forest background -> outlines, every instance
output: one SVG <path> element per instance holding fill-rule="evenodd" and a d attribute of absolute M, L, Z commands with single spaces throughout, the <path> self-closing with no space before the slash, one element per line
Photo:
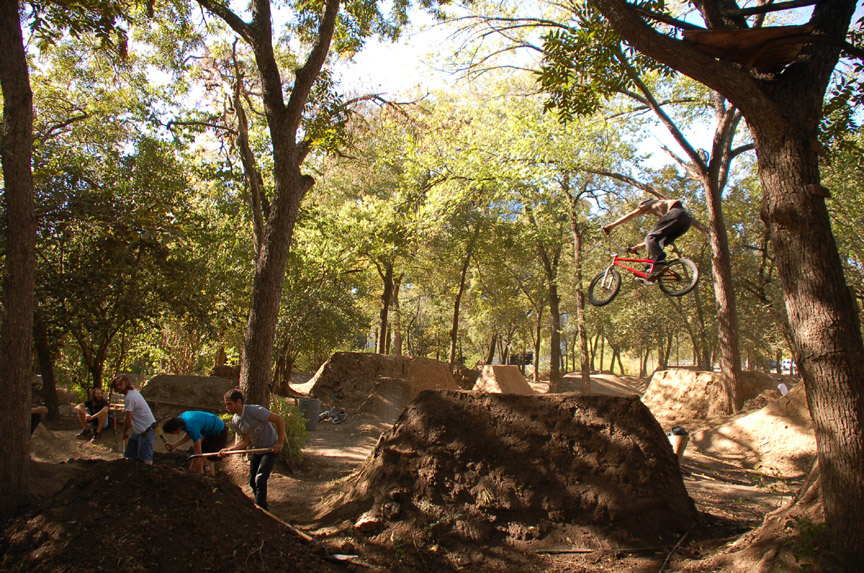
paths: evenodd
<path fill-rule="evenodd" d="M 370 2 L 355 2 L 330 20 L 331 50 L 315 51 L 334 2 L 284 6 L 274 13 L 273 63 L 285 70 L 308 70 L 313 57 L 321 57 L 322 73 L 280 85 L 299 142 L 289 155 L 280 155 L 272 124 L 273 87 L 262 70 L 262 43 L 224 4 L 202 0 L 195 6 L 180 2 L 134 4 L 82 3 L 81 14 L 33 2 L 22 6 L 34 114 L 32 172 L 37 232 L 33 339 L 47 402 L 55 385 L 89 390 L 115 372 L 192 374 L 241 360 L 251 346 L 248 325 L 257 318 L 255 289 L 271 248 L 283 247 L 285 260 L 276 318 L 263 360 L 245 358 L 267 372 L 271 389 L 284 392 L 292 370 L 313 370 L 336 350 L 357 350 L 430 357 L 471 366 L 530 352 L 554 382 L 567 370 L 613 369 L 638 376 L 672 362 L 722 370 L 733 380 L 742 367 L 768 368 L 799 348 L 789 327 L 771 234 L 762 222 L 763 194 L 751 135 L 740 114 L 712 90 L 641 55 L 610 34 L 597 14 L 583 5 L 540 4 L 526 13 L 517 3 L 472 3 L 470 9 L 424 5 L 457 33 L 439 51 L 460 79 L 435 90 L 391 95 L 346 92 L 332 70 L 374 36 L 395 39 L 407 23 L 408 5 L 396 1 L 387 14 Z M 630 287 L 610 306 L 594 309 L 583 300 L 587 280 L 608 263 L 609 245 L 598 230 L 647 195 L 681 198 L 699 224 L 677 244 L 704 272 L 697 291 L 678 300 L 662 296 L 656 289 Z M 856 120 L 860 59 L 838 64 L 825 107 L 820 156 L 834 239 L 855 304 L 862 301 L 862 143 Z M 274 239 L 266 216 L 277 203 L 286 156 L 295 163 L 299 192 L 285 217 L 297 219 L 286 240 Z M 613 238 L 622 245 L 638 243 L 653 221 L 644 220 L 615 230 Z M 790 24 L 806 19 L 812 8 L 767 14 L 767 23 Z M 668 133 L 671 143 L 658 143 L 657 130 Z M 710 145 L 693 133 L 714 133 Z"/>

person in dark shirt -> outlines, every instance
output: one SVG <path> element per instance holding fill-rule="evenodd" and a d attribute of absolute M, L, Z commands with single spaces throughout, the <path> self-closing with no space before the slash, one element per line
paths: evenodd
<path fill-rule="evenodd" d="M 75 436 L 84 439 L 92 434 L 91 442 L 95 442 L 100 438 L 102 430 L 108 426 L 108 418 L 109 406 L 108 402 L 105 398 L 101 388 L 94 388 L 91 393 L 90 399 L 76 406 L 75 409 L 80 423 L 82 427 L 82 431 Z"/>

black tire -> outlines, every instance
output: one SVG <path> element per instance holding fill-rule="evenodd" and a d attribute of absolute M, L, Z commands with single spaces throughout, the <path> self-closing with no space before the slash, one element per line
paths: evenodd
<path fill-rule="evenodd" d="M 699 278 L 699 272 L 698 268 L 694 262 L 685 258 L 679 258 L 671 261 L 667 264 L 658 278 L 658 285 L 663 292 L 670 296 L 681 296 L 686 294 L 693 290 L 697 283 Z"/>
<path fill-rule="evenodd" d="M 589 286 L 588 291 L 588 298 L 590 303 L 595 306 L 603 306 L 609 304 L 615 298 L 619 291 L 621 286 L 621 274 L 614 268 L 610 268 L 600 273 L 594 277 Z"/>
<path fill-rule="evenodd" d="M 343 423 L 347 418 L 347 413 L 344 411 L 338 411 L 334 416 L 333 415 L 332 424 L 337 425 Z"/>

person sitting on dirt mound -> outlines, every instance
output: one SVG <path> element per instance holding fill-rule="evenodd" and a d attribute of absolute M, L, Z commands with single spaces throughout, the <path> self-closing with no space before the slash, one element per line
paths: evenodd
<path fill-rule="evenodd" d="M 247 449 L 250 445 L 255 449 L 268 449 L 269 451 L 252 453 L 250 459 L 249 484 L 253 491 L 255 504 L 263 509 L 267 509 L 267 481 L 286 439 L 284 418 L 259 405 L 246 404 L 242 393 L 238 388 L 225 393 L 224 400 L 227 412 L 233 415 L 232 422 L 238 439 L 232 447 L 221 450 L 220 455 L 231 451 Z M 275 431 L 271 423 L 276 425 Z"/>
<path fill-rule="evenodd" d="M 644 242 L 627 248 L 628 252 L 636 252 L 643 246 L 647 246 L 648 256 L 653 262 L 651 270 L 646 278 L 650 280 L 655 279 L 661 274 L 665 263 L 666 256 L 664 248 L 686 233 L 691 228 L 691 217 L 679 199 L 672 200 L 647 198 L 642 200 L 634 210 L 615 221 L 603 227 L 602 231 L 608 235 L 613 228 L 637 216 L 651 214 L 660 218 L 646 236 Z"/>
<path fill-rule="evenodd" d="M 145 464 L 152 465 L 153 461 L 153 443 L 155 436 L 155 429 L 156 421 L 149 406 L 143 396 L 135 389 L 126 375 L 118 375 L 112 381 L 112 385 L 115 391 L 124 394 L 124 403 L 125 415 L 122 428 L 123 440 L 126 444 L 123 458 L 134 459 L 141 459 Z M 130 428 L 133 433 L 129 436 Z"/>
<path fill-rule="evenodd" d="M 94 388 L 91 392 L 90 399 L 82 403 L 75 406 L 75 408 L 82 431 L 75 435 L 78 438 L 85 438 L 92 434 L 91 442 L 95 442 L 100 438 L 102 430 L 108 427 L 109 421 L 108 422 L 109 403 L 104 397 L 102 388 Z"/>
<path fill-rule="evenodd" d="M 166 443 L 166 448 L 170 451 L 191 440 L 193 444 L 193 452 L 201 457 L 194 457 L 190 465 L 190 470 L 196 473 L 203 473 L 211 476 L 215 475 L 215 463 L 219 461 L 218 456 L 206 457 L 200 454 L 215 453 L 227 447 L 228 438 L 228 428 L 220 418 L 212 413 L 200 411 L 188 411 L 166 421 L 163 426 L 163 432 L 175 435 L 182 431 L 186 433 L 180 440 Z"/>

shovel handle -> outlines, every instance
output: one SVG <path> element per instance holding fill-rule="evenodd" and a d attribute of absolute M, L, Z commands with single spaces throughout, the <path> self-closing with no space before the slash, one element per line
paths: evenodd
<path fill-rule="evenodd" d="M 241 454 L 246 453 L 253 453 L 272 452 L 272 448 L 257 448 L 255 449 L 233 450 L 225 452 L 224 454 L 220 454 L 219 452 L 215 452 L 198 454 L 193 454 L 189 456 L 189 459 L 200 457 L 216 456 L 225 455 Z"/>

